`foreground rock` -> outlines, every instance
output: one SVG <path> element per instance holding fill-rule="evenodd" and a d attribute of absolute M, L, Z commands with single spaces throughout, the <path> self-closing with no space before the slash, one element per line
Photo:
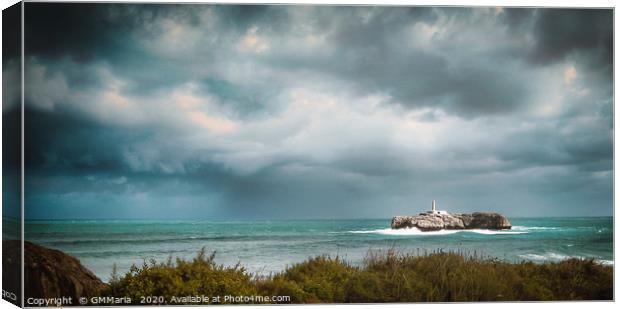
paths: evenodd
<path fill-rule="evenodd" d="M 90 271 L 81 265 L 79 260 L 60 251 L 46 248 L 29 242 L 24 242 L 24 252 L 25 298 L 42 298 L 72 297 L 74 301 L 79 297 L 88 297 L 97 295 L 105 284 Z M 21 243 L 16 240 L 3 241 L 3 271 L 8 278 L 19 280 Z"/>
<path fill-rule="evenodd" d="M 507 218 L 500 214 L 494 213 L 475 212 L 471 214 L 453 214 L 447 213 L 443 214 L 435 213 L 421 213 L 415 216 L 397 216 L 392 219 L 391 226 L 392 229 L 412 228 L 414 227 L 424 231 L 434 231 L 446 229 L 511 229 L 511 224 Z"/>

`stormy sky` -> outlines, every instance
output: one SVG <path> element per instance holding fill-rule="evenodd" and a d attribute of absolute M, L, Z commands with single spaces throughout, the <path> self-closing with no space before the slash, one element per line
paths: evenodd
<path fill-rule="evenodd" d="M 430 200 L 437 199 L 439 208 L 454 212 L 497 211 L 510 216 L 572 216 L 612 214 L 613 137 L 612 10 L 566 9 L 391 7 L 73 4 L 26 3 L 25 27 L 26 53 L 26 214 L 28 218 L 199 218 L 203 219 L 366 218 L 418 213 L 430 207 Z M 14 102 L 17 95 L 8 93 L 2 101 Z M 9 60 L 4 63 L 16 70 L 18 62 Z"/>

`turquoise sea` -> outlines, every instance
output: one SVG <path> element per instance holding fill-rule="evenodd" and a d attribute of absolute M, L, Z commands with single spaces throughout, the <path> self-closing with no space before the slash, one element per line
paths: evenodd
<path fill-rule="evenodd" d="M 456 251 L 514 261 L 528 260 L 536 262 L 557 261 L 571 257 L 594 258 L 602 263 L 613 264 L 613 217 L 599 217 L 595 218 L 510 218 L 514 229 L 503 231 L 480 230 L 424 232 L 416 230 L 390 230 L 390 219 L 344 220 L 226 221 L 191 220 L 177 221 L 103 220 L 26 221 L 25 238 L 29 241 L 66 252 L 80 259 L 83 264 L 104 280 L 108 280 L 115 263 L 120 273 L 127 271 L 132 264 L 142 264 L 144 260 L 165 261 L 169 256 L 191 258 L 203 247 L 208 251 L 216 251 L 216 261 L 221 264 L 232 265 L 240 262 L 251 272 L 262 275 L 283 270 L 287 266 L 317 255 L 341 256 L 354 264 L 361 263 L 370 250 L 386 250 L 393 248 L 403 253 L 422 254 L 438 251 Z"/>

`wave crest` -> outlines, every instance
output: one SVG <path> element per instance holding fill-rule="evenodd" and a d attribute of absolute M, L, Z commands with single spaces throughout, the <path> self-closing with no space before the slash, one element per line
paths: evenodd
<path fill-rule="evenodd" d="M 532 253 L 522 254 L 518 255 L 519 258 L 536 262 L 557 262 L 568 259 L 572 258 L 583 259 L 588 259 L 593 257 L 573 256 L 561 254 L 554 252 L 547 252 L 542 254 L 536 254 Z M 611 260 L 597 259 L 595 258 L 594 262 L 604 265 L 609 265 L 613 266 L 615 261 Z"/>
<path fill-rule="evenodd" d="M 426 231 L 422 231 L 414 227 L 415 228 L 395 229 L 390 228 L 370 230 L 348 231 L 349 233 L 360 234 L 378 234 L 385 235 L 408 236 L 427 236 L 448 235 L 458 233 L 474 233 L 488 235 L 515 234 L 526 234 L 529 232 L 523 231 L 515 231 L 497 230 L 475 229 L 453 230 Z"/>
<path fill-rule="evenodd" d="M 556 230 L 559 228 L 553 227 L 540 227 L 534 226 L 530 227 L 526 226 L 514 226 L 513 225 L 512 230 L 522 231 L 537 230 Z"/>

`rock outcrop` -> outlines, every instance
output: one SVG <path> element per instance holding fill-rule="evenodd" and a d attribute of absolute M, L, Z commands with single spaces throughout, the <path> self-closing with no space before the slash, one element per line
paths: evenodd
<path fill-rule="evenodd" d="M 26 298 L 45 298 L 72 297 L 74 301 L 79 297 L 88 297 L 96 295 L 106 285 L 89 270 L 82 266 L 79 260 L 60 251 L 46 248 L 26 241 L 24 245 L 24 279 L 25 285 L 24 289 Z M 20 275 L 21 245 L 18 240 L 5 240 L 3 244 L 3 270 L 9 278 L 14 278 L 19 282 Z"/>
<path fill-rule="evenodd" d="M 392 229 L 412 228 L 414 227 L 424 231 L 434 231 L 446 229 L 511 229 L 511 224 L 507 218 L 500 214 L 494 213 L 475 212 L 471 214 L 457 214 L 421 213 L 416 216 L 397 216 L 392 219 L 391 226 Z"/>

